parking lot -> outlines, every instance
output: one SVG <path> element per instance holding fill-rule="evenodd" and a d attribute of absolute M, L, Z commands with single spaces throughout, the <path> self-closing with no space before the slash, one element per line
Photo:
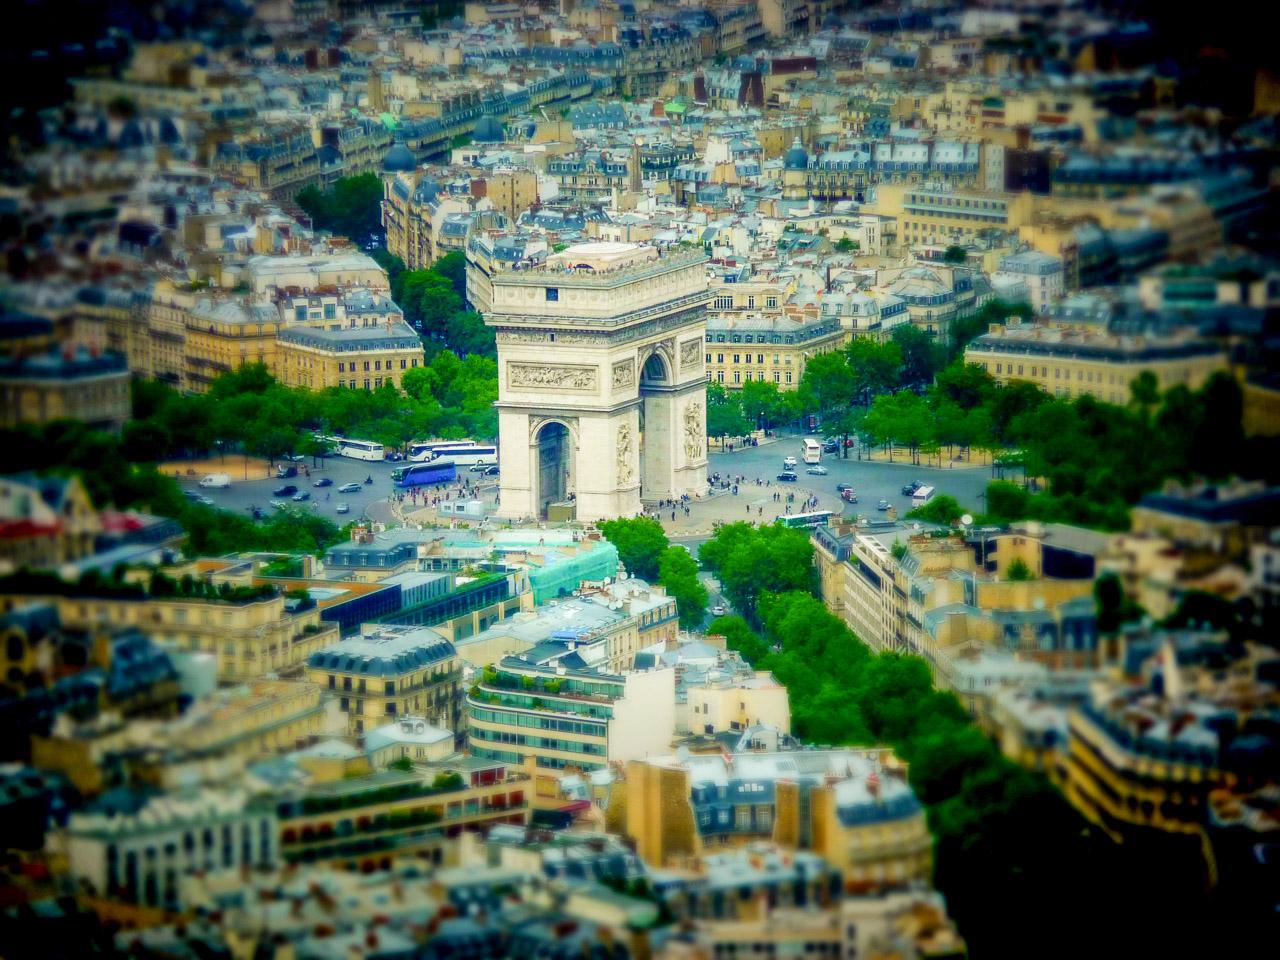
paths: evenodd
<path fill-rule="evenodd" d="M 367 517 L 372 520 L 388 520 L 392 516 L 388 499 L 392 491 L 390 473 L 397 464 L 385 462 L 369 462 L 336 457 L 313 461 L 309 459 L 297 464 L 299 476 L 287 479 L 241 480 L 232 475 L 232 485 L 225 489 L 199 487 L 199 477 L 180 478 L 182 488 L 208 497 L 217 507 L 246 514 L 255 506 L 269 516 L 275 509 L 269 504 L 273 499 L 286 500 L 290 498 L 276 495 L 273 491 L 282 485 L 292 485 L 311 494 L 310 501 L 289 505 L 311 510 L 340 524 Z M 360 491 L 340 494 L 337 488 L 348 483 L 360 483 Z M 314 484 L 323 478 L 331 479 L 332 484 L 318 489 Z M 337 508 L 343 502 L 350 508 L 347 514 L 338 514 Z M 372 485 L 362 482 L 372 476 Z"/>

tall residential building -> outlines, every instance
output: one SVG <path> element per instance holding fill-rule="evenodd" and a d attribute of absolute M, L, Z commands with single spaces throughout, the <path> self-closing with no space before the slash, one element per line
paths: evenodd
<path fill-rule="evenodd" d="M 404 320 L 388 319 L 384 324 L 372 326 L 324 328 L 309 326 L 291 327 L 281 332 L 278 343 L 277 376 L 286 386 L 300 386 L 318 390 L 330 387 L 375 390 L 385 385 L 399 386 L 405 371 L 417 368 L 425 363 L 422 340 Z"/>
<path fill-rule="evenodd" d="M 841 348 L 848 336 L 839 320 L 829 316 L 799 317 L 752 315 L 739 316 L 727 313 L 717 313 L 708 317 L 705 339 L 707 378 L 733 389 L 748 381 L 772 382 L 784 390 L 796 389 L 803 375 L 805 366 L 815 356 Z"/>
<path fill-rule="evenodd" d="M 974 339 L 965 350 L 965 362 L 980 365 L 1000 383 L 1024 379 L 1061 398 L 1088 395 L 1117 405 L 1129 402 L 1131 382 L 1144 370 L 1154 374 L 1161 392 L 1180 385 L 1193 390 L 1200 388 L 1214 373 L 1227 370 L 1227 357 L 1219 343 L 1189 335 L 1155 336 L 1131 336 L 1022 323 L 1014 320 L 1006 324 L 993 324 L 988 332 Z"/>
<path fill-rule="evenodd" d="M 178 907 L 178 880 L 186 874 L 219 869 L 275 865 L 278 854 L 278 826 L 271 804 L 255 799 L 242 790 L 210 790 L 206 788 L 184 794 L 159 794 L 143 791 L 117 791 L 72 815 L 59 840 L 72 876 L 91 885 L 99 895 L 144 906 L 174 909 Z"/>
<path fill-rule="evenodd" d="M 558 805 L 558 780 L 567 768 L 586 772 L 604 769 L 606 765 L 666 753 L 675 735 L 676 702 L 673 669 L 656 668 L 616 674 L 558 666 L 542 666 L 518 657 L 506 657 L 493 668 L 487 669 L 467 697 L 469 743 L 473 756 L 526 766 L 535 777 L 535 795 L 539 804 Z"/>
<path fill-rule="evenodd" d="M 884 890 L 931 878 L 932 842 L 921 805 L 889 751 L 845 749 L 679 755 L 637 760 L 626 765 L 625 780 L 612 785 L 607 813 L 611 828 L 632 838 L 642 859 L 653 868 L 671 867 L 720 850 L 767 839 L 786 849 L 816 852 L 842 874 L 847 891 Z"/>
<path fill-rule="evenodd" d="M 42 354 L 0 359 L 0 427 L 10 429 L 23 424 L 41 425 L 57 420 L 78 420 L 97 429 L 118 432 L 130 417 L 129 370 L 125 356 L 115 353 L 100 354 L 81 347 L 69 346 Z"/>
<path fill-rule="evenodd" d="M 339 698 L 339 709 L 347 716 L 349 733 L 357 735 L 370 731 L 399 716 L 416 715 L 460 735 L 465 719 L 462 710 L 461 666 L 454 646 L 431 629 L 386 624 L 313 653 L 307 660 L 307 679 Z"/>

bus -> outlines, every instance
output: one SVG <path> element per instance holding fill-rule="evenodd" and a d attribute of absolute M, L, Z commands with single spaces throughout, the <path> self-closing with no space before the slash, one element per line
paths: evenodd
<path fill-rule="evenodd" d="M 410 459 L 416 462 L 430 462 L 440 459 L 449 459 L 461 468 L 480 464 L 488 465 L 497 463 L 498 451 L 496 445 L 478 443 L 474 441 L 467 440 L 461 441 L 432 443 L 415 457 L 411 448 Z"/>
<path fill-rule="evenodd" d="M 418 463 L 395 468 L 390 475 L 395 487 L 405 489 L 418 486 L 439 484 L 454 481 L 457 477 L 456 465 L 451 461 L 434 461 L 427 463 Z"/>
<path fill-rule="evenodd" d="M 819 440 L 812 438 L 806 438 L 802 441 L 803 455 L 803 459 L 806 464 L 814 465 L 820 463 L 822 452 L 822 446 Z"/>
<path fill-rule="evenodd" d="M 777 523 L 788 528 L 809 528 L 826 524 L 834 514 L 830 511 L 815 511 L 815 512 L 787 515 L 779 515 L 776 519 Z"/>
<path fill-rule="evenodd" d="M 913 507 L 920 507 L 927 503 L 932 497 L 935 491 L 934 486 L 922 485 L 915 490 L 912 494 L 912 503 Z"/>
<path fill-rule="evenodd" d="M 406 459 L 415 462 L 428 461 L 437 458 L 435 454 L 436 448 L 471 446 L 475 446 L 477 442 L 468 438 L 453 440 L 412 441 L 408 446 Z"/>
<path fill-rule="evenodd" d="M 333 445 L 334 453 L 339 456 L 368 461 L 384 461 L 386 455 L 384 445 L 374 442 L 332 436 L 322 438 L 323 441 Z"/>

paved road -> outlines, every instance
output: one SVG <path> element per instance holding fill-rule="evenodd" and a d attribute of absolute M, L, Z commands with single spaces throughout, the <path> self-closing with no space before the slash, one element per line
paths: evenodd
<path fill-rule="evenodd" d="M 370 462 L 334 457 L 319 461 L 314 468 L 310 460 L 298 465 L 310 469 L 311 477 L 305 477 L 300 469 L 298 477 L 286 479 L 236 480 L 227 489 L 207 489 L 198 487 L 198 478 L 183 478 L 179 481 L 184 489 L 193 490 L 208 497 L 220 508 L 245 513 L 252 504 L 269 514 L 273 511 L 269 504 L 272 499 L 289 499 L 273 494 L 274 489 L 288 483 L 311 493 L 312 502 L 316 504 L 315 512 L 341 524 L 366 516 L 374 520 L 389 520 L 392 513 L 387 499 L 391 491 L 390 472 L 398 464 L 382 462 Z M 361 491 L 347 494 L 337 492 L 337 487 L 350 482 L 361 482 Z M 312 485 L 321 478 L 331 478 L 333 485 L 318 489 Z M 350 510 L 349 514 L 339 515 L 336 510 L 338 503 L 348 503 Z M 374 481 L 370 486 L 362 483 L 370 475 Z M 309 502 L 296 505 L 303 509 L 311 509 Z"/>
<path fill-rule="evenodd" d="M 882 498 L 898 509 L 900 516 L 912 507 L 910 497 L 902 495 L 901 489 L 906 483 L 917 480 L 936 487 L 937 494 L 950 494 L 969 510 L 981 511 L 984 506 L 981 496 L 991 478 L 989 466 L 983 465 L 938 469 L 898 463 L 859 461 L 851 457 L 846 460 L 834 454 L 823 454 L 822 465 L 829 470 L 827 477 L 807 475 L 800 453 L 800 438 L 782 438 L 779 442 L 727 453 L 711 453 L 707 473 L 746 477 L 749 485 L 757 477 L 773 481 L 774 487 L 785 490 L 793 489 L 792 484 L 779 484 L 776 480 L 785 456 L 792 455 L 797 457 L 798 486 L 837 497 L 836 483 L 851 483 L 859 497 L 858 504 L 845 504 L 844 515 L 877 515 L 877 501 Z M 753 484 L 744 493 L 755 493 Z"/>

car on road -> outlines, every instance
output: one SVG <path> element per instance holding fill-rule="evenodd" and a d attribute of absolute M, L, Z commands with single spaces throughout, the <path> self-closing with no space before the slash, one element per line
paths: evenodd
<path fill-rule="evenodd" d="M 305 461 L 306 456 L 301 454 L 290 454 L 292 455 L 287 455 L 283 458 L 296 463 Z"/>
<path fill-rule="evenodd" d="M 825 476 L 829 474 L 827 468 L 820 465 L 814 465 L 807 468 L 806 473 L 810 475 L 821 476 Z"/>
<path fill-rule="evenodd" d="M 722 604 L 718 604 L 711 608 L 712 615 L 718 617 L 726 615 L 727 611 L 726 607 Z"/>
<path fill-rule="evenodd" d="M 842 493 L 846 490 L 853 490 L 852 484 L 841 482 L 837 483 L 835 488 L 838 493 Z"/>
<path fill-rule="evenodd" d="M 337 488 L 339 493 L 351 493 L 358 492 L 362 489 L 362 485 L 357 482 L 351 482 L 342 485 Z"/>
<path fill-rule="evenodd" d="M 403 459 L 403 454 L 397 451 L 388 451 L 385 454 L 384 460 L 391 462 L 396 462 Z"/>
<path fill-rule="evenodd" d="M 469 472 L 487 473 L 488 469 L 495 465 L 484 463 L 477 463 L 470 466 Z"/>
<path fill-rule="evenodd" d="M 295 485 L 288 484 L 277 487 L 273 490 L 273 494 L 278 497 L 287 497 L 292 496 L 299 491 Z"/>
<path fill-rule="evenodd" d="M 311 495 L 309 491 L 301 491 L 294 494 L 291 499 L 295 502 L 303 502 L 309 500 Z"/>
<path fill-rule="evenodd" d="M 912 496 L 918 488 L 924 485 L 921 481 L 913 481 L 901 487 L 901 492 L 903 496 Z"/>
<path fill-rule="evenodd" d="M 205 498 L 197 491 L 190 490 L 186 491 L 183 491 L 183 495 L 189 500 L 196 502 L 200 501 Z"/>
<path fill-rule="evenodd" d="M 888 500 L 884 499 L 880 499 L 877 505 L 877 509 L 881 511 L 885 511 L 890 508 L 890 504 Z"/>
<path fill-rule="evenodd" d="M 858 503 L 858 497 L 852 488 L 847 487 L 840 493 L 842 500 L 848 503 Z"/>
<path fill-rule="evenodd" d="M 288 505 L 287 502 L 276 499 L 270 500 L 270 505 L 274 508 L 280 510 L 286 509 Z"/>
<path fill-rule="evenodd" d="M 333 485 L 333 479 L 326 477 L 313 481 L 313 487 L 318 488 L 328 487 Z"/>
<path fill-rule="evenodd" d="M 831 439 L 833 440 L 827 440 L 823 445 L 823 452 L 830 454 L 839 452 L 840 446 L 838 440 Z"/>
<path fill-rule="evenodd" d="M 199 497 L 197 502 L 205 506 L 211 507 L 215 505 L 215 501 L 211 498 L 206 496 Z"/>
<path fill-rule="evenodd" d="M 797 459 L 793 456 L 786 456 L 783 461 L 784 467 L 788 468 L 792 468 L 796 467 L 797 463 Z"/>
<path fill-rule="evenodd" d="M 777 475 L 777 480 L 784 482 L 796 482 L 798 478 L 796 473 L 793 471 L 783 471 Z"/>
<path fill-rule="evenodd" d="M 336 509 L 336 513 L 341 514 L 346 514 L 350 512 L 350 505 L 344 502 L 337 504 Z"/>
<path fill-rule="evenodd" d="M 482 476 L 487 477 L 496 477 L 500 475 L 499 465 L 489 465 L 483 471 Z"/>

